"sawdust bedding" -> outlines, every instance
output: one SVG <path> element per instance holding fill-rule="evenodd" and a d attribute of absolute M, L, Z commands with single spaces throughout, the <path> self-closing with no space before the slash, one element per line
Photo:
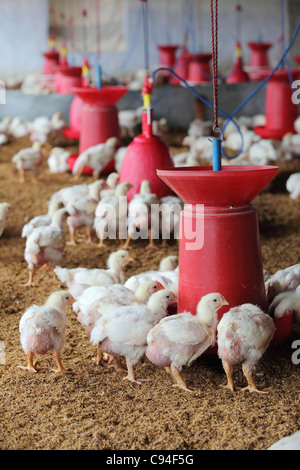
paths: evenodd
<path fill-rule="evenodd" d="M 30 145 L 26 138 L 13 141 L 0 149 L 0 200 L 11 202 L 16 211 L 9 217 L 8 225 L 0 241 L 0 340 L 5 346 L 5 356 L 0 365 L 0 450 L 100 450 L 257 450 L 266 449 L 277 440 L 300 429 L 299 396 L 299 366 L 292 363 L 292 342 L 299 337 L 299 329 L 295 328 L 290 338 L 267 352 L 257 367 L 256 380 L 259 387 L 271 387 L 270 393 L 266 395 L 239 392 L 233 393 L 219 387 L 226 382 L 220 361 L 216 356 L 204 355 L 183 373 L 188 385 L 197 391 L 192 394 L 173 388 L 170 378 L 144 358 L 136 367 L 136 378 L 149 379 L 140 385 L 124 382 L 120 374 L 110 369 L 96 366 L 92 359 L 96 355 L 71 309 L 68 312 L 68 331 L 63 357 L 64 366 L 73 368 L 74 375 L 54 376 L 49 369 L 54 366 L 50 354 L 40 358 L 40 365 L 48 367 L 37 374 L 30 374 L 16 367 L 25 363 L 25 357 L 20 345 L 18 327 L 20 318 L 26 308 L 33 303 L 43 303 L 49 293 L 58 289 L 51 282 L 51 273 L 38 272 L 36 276 L 37 287 L 29 289 L 22 286 L 27 280 L 27 267 L 24 257 L 25 242 L 20 235 L 24 223 L 33 216 L 46 212 L 46 202 L 54 191 L 74 183 L 71 174 L 57 175 L 50 174 L 45 163 L 42 171 L 40 184 L 21 184 L 11 159 L 18 149 Z M 264 192 L 255 199 L 254 203 L 259 215 L 264 266 L 272 273 L 278 269 L 300 262 L 299 230 L 300 226 L 300 201 L 291 201 L 285 190 L 285 180 L 291 172 L 300 171 L 300 161 L 280 164 L 280 172 L 269 192 Z M 117 247 L 117 242 L 110 242 L 101 252 L 97 245 L 89 246 L 82 243 L 75 247 L 67 246 L 61 264 L 66 267 L 85 266 L 89 268 L 104 267 L 109 253 Z M 156 269 L 162 256 L 178 253 L 176 244 L 151 252 L 145 249 L 145 240 L 131 244 L 134 261 L 126 270 L 126 276 L 149 269 Z M 174 152 L 181 151 L 182 134 L 171 133 L 168 142 Z M 235 372 L 235 381 L 242 386 L 245 382 L 238 367 Z M 88 177 L 82 175 L 80 182 L 88 181 Z M 76 151 L 76 144 L 69 148 Z"/>

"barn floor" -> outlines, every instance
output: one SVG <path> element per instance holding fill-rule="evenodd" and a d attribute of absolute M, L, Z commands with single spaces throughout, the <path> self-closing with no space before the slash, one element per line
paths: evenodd
<path fill-rule="evenodd" d="M 163 370 L 155 367 L 146 359 L 136 367 L 136 377 L 149 380 L 140 385 L 122 381 L 122 375 L 110 369 L 96 366 L 92 360 L 95 354 L 72 310 L 68 310 L 68 333 L 63 358 L 64 366 L 73 368 L 75 375 L 55 376 L 50 370 L 53 366 L 51 354 L 40 358 L 40 365 L 48 367 L 37 374 L 30 374 L 16 367 L 25 363 L 25 356 L 20 346 L 18 326 L 23 311 L 33 303 L 42 303 L 57 287 L 51 283 L 51 274 L 39 271 L 36 276 L 37 287 L 26 289 L 23 285 L 27 280 L 27 267 L 24 257 L 25 242 L 20 236 L 23 224 L 33 216 L 46 212 L 46 202 L 54 191 L 74 183 L 71 174 L 53 175 L 48 172 L 47 165 L 43 167 L 41 184 L 21 184 L 11 158 L 19 148 L 29 145 L 25 137 L 0 149 L 0 201 L 7 201 L 13 204 L 15 211 L 9 218 L 8 225 L 0 241 L 0 340 L 6 344 L 5 364 L 0 365 L 0 450 L 42 449 L 49 450 L 148 450 L 263 450 L 279 439 L 300 429 L 299 391 L 300 387 L 299 365 L 292 364 L 292 342 L 300 337 L 300 331 L 295 328 L 292 336 L 279 346 L 269 349 L 257 367 L 256 378 L 259 387 L 271 387 L 270 394 L 233 393 L 219 387 L 226 382 L 219 358 L 215 356 L 203 356 L 183 372 L 188 385 L 196 390 L 193 394 L 172 388 L 172 383 Z M 253 201 L 259 215 L 264 266 L 272 273 L 279 269 L 300 262 L 300 201 L 292 201 L 285 190 L 285 181 L 291 172 L 300 171 L 300 160 L 290 163 L 280 164 L 280 172 L 269 192 L 262 193 Z M 89 246 L 82 243 L 75 247 L 67 246 L 60 265 L 71 268 L 81 265 L 89 268 L 104 267 L 109 253 L 117 247 L 117 242 L 110 242 L 102 252 L 97 246 L 95 236 L 95 246 Z M 157 268 L 161 257 L 178 252 L 175 245 L 153 252 L 145 250 L 145 241 L 133 244 L 132 254 L 134 261 L 126 271 L 126 276 L 149 269 Z M 171 134 L 168 142 L 175 152 L 179 150 L 182 135 Z M 235 381 L 241 385 L 245 382 L 238 367 L 235 373 Z M 80 181 L 87 181 L 89 177 L 81 177 Z"/>

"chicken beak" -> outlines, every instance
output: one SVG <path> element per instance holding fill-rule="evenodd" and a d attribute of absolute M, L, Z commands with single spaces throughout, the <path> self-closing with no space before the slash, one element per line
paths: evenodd
<path fill-rule="evenodd" d="M 70 295 L 70 300 L 69 298 L 68 304 L 71 305 L 76 302 L 76 301 L 73 296 Z"/>
<path fill-rule="evenodd" d="M 223 299 L 221 303 L 222 306 L 227 305 L 229 305 L 229 303 L 223 296 Z"/>
<path fill-rule="evenodd" d="M 157 285 L 157 290 L 162 290 L 166 288 L 158 281 L 156 281 Z"/>
<path fill-rule="evenodd" d="M 126 265 L 127 264 L 134 261 L 135 260 L 131 257 L 127 257 L 125 260 Z"/>

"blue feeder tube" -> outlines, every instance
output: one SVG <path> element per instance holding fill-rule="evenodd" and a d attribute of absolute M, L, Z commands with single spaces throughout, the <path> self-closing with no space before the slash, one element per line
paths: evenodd
<path fill-rule="evenodd" d="M 221 139 L 219 138 L 214 138 L 213 140 L 212 138 L 213 154 L 213 171 L 221 171 Z"/>
<path fill-rule="evenodd" d="M 101 66 L 99 63 L 97 66 L 97 88 L 101 88 L 102 86 L 102 73 Z"/>

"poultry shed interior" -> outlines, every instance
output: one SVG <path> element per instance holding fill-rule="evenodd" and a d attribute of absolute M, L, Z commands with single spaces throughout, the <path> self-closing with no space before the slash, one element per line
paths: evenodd
<path fill-rule="evenodd" d="M 195 0 L 0 0 L 2 21 L 0 35 L 4 48 L 0 63 L 0 308 L 0 450 L 103 450 L 104 462 L 119 451 L 163 453 L 197 457 L 197 450 L 300 450 L 299 370 L 300 364 L 300 29 L 300 4 L 292 0 L 241 1 Z"/>

